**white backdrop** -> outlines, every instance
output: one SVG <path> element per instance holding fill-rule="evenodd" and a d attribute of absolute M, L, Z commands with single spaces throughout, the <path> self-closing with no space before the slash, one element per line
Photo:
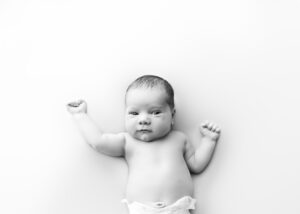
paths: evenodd
<path fill-rule="evenodd" d="M 208 119 L 220 124 L 223 132 L 211 165 L 203 174 L 195 176 L 195 196 L 198 200 L 196 213 L 203 214 L 280 214 L 284 213 L 299 214 L 300 183 L 299 129 L 300 115 L 299 81 L 300 33 L 299 16 L 300 2 L 295 0 L 282 1 L 218 0 L 205 2 L 193 1 L 113 1 L 25 0 L 1 0 L 0 5 L 0 91 L 1 95 L 0 204 L 0 213 L 13 214 L 71 214 L 126 213 L 126 207 L 119 202 L 123 196 L 127 172 L 126 164 L 122 160 L 103 156 L 92 151 L 83 141 L 65 108 L 65 103 L 81 97 L 88 102 L 90 114 L 103 130 L 113 132 L 123 131 L 124 92 L 128 84 L 141 74 L 156 74 L 168 79 L 175 89 L 177 109 L 176 128 L 188 132 L 199 122 Z"/>

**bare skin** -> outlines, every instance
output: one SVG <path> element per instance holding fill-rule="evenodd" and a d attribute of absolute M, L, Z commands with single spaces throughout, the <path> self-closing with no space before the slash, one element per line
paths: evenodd
<path fill-rule="evenodd" d="M 128 135 L 126 135 L 126 159 L 129 169 L 129 174 L 126 192 L 127 197 L 129 201 L 139 201 L 144 203 L 161 201 L 170 204 L 184 196 L 193 195 L 193 185 L 190 173 L 184 157 L 185 149 L 185 138 L 182 133 L 175 131 L 171 131 L 166 137 L 151 143 L 142 143 Z"/>
<path fill-rule="evenodd" d="M 126 198 L 130 201 L 136 201 L 148 204 L 160 201 L 168 205 L 185 196 L 192 196 L 194 187 L 191 177 L 191 173 L 200 173 L 205 169 L 212 157 L 215 147 L 220 135 L 220 130 L 218 126 L 210 122 L 206 122 L 200 125 L 199 130 L 202 136 L 198 144 L 197 148 L 194 148 L 184 133 L 171 129 L 174 122 L 175 109 L 170 109 L 166 102 L 164 90 L 155 89 L 131 89 L 128 93 L 126 99 L 126 105 L 125 124 L 126 132 L 116 134 L 104 133 L 98 129 L 87 113 L 87 106 L 86 102 L 82 100 L 74 102 L 68 104 L 68 110 L 73 116 L 83 136 L 90 145 L 96 150 L 107 155 L 117 157 L 124 157 L 129 169 L 128 181 L 126 189 Z"/>

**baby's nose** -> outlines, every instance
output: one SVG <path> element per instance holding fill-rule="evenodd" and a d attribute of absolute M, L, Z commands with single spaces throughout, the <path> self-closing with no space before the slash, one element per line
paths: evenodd
<path fill-rule="evenodd" d="M 141 115 L 140 117 L 139 124 L 142 125 L 150 125 L 151 123 L 151 122 L 150 118 L 146 115 Z"/>

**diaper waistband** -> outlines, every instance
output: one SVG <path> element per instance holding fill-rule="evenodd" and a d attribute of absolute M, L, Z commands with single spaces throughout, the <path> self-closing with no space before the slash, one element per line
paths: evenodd
<path fill-rule="evenodd" d="M 120 202 L 125 203 L 128 205 L 129 209 L 135 209 L 133 210 L 142 209 L 144 212 L 145 210 L 152 211 L 156 211 L 161 210 L 159 211 L 174 210 L 186 210 L 195 209 L 195 206 L 196 200 L 190 196 L 185 196 L 179 199 L 175 202 L 174 203 L 167 206 L 166 205 L 164 202 L 155 202 L 154 201 L 153 206 L 139 202 L 136 201 L 130 202 L 126 199 L 124 199 Z"/>

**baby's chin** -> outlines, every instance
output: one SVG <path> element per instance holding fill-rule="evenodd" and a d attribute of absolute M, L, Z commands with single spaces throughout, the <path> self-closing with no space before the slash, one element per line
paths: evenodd
<path fill-rule="evenodd" d="M 140 141 L 146 142 L 150 142 L 154 140 L 153 137 L 152 137 L 147 134 L 143 134 L 137 137 Z"/>
<path fill-rule="evenodd" d="M 140 134 L 133 136 L 133 137 L 143 142 L 151 143 L 152 142 L 162 138 L 166 136 L 167 134 L 160 136 L 149 133 L 142 133 L 144 134 Z"/>
<path fill-rule="evenodd" d="M 149 133 L 138 133 L 140 134 L 136 134 L 132 135 L 132 137 L 140 141 L 145 142 L 151 142 L 157 139 L 157 138 Z"/>

